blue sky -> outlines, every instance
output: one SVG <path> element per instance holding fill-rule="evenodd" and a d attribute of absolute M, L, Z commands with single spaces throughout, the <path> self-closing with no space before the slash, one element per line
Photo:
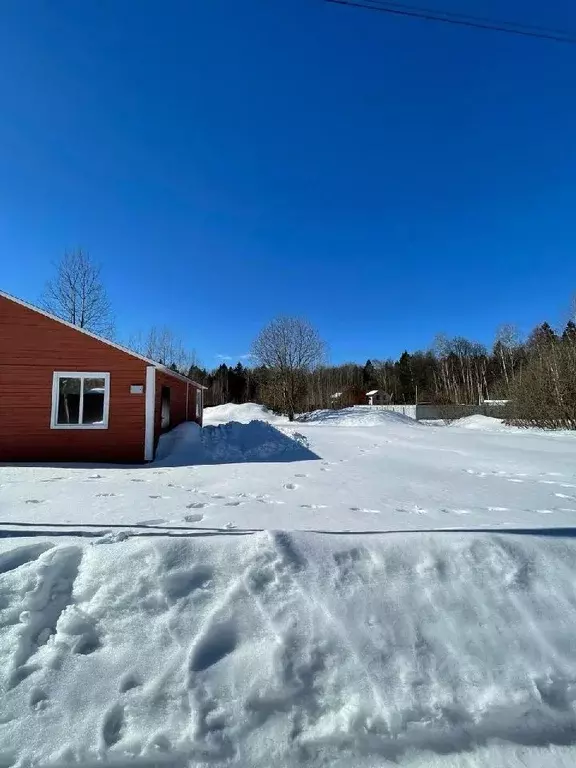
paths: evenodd
<path fill-rule="evenodd" d="M 393 17 L 309 0 L 187 0 L 151 3 L 146 0 L 60 0 L 56 2 L 2 0 L 0 32 L 0 288 L 35 302 L 63 249 L 82 246 L 101 264 L 122 339 L 153 324 L 168 324 L 212 367 L 220 355 L 245 355 L 257 330 L 278 312 L 308 316 L 329 344 L 333 361 L 383 358 L 428 345 L 438 331 L 489 342 L 498 323 L 515 322 L 524 330 L 545 319 L 563 320 L 576 284 L 576 47 Z M 543 4 L 537 0 L 435 0 L 433 6 L 576 30 L 576 3 L 564 0 Z"/>

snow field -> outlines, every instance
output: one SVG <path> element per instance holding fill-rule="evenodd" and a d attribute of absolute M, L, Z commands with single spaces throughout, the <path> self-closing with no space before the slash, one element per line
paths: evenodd
<path fill-rule="evenodd" d="M 318 412 L 293 425 L 253 404 L 208 409 L 205 430 L 185 424 L 163 437 L 156 462 L 144 467 L 92 466 L 0 466 L 0 768 L 95 768 L 105 763 L 121 768 L 269 767 L 366 768 L 380 766 L 572 766 L 576 764 L 576 536 L 576 435 L 511 429 L 478 417 L 444 426 L 419 424 L 387 412 L 364 414 L 362 424 L 356 409 Z"/>
<path fill-rule="evenodd" d="M 182 425 L 162 438 L 156 462 L 147 466 L 0 466 L 0 529 L 22 532 L 35 526 L 44 531 L 66 526 L 71 530 L 116 530 L 115 526 L 143 526 L 167 529 L 283 529 L 361 531 L 466 528 L 496 529 L 573 526 L 576 513 L 576 435 L 504 428 L 495 432 L 494 420 L 478 417 L 445 427 L 419 424 L 396 414 L 376 410 L 374 426 L 358 426 L 356 409 L 316 413 L 311 421 L 288 424 L 255 404 L 206 409 L 206 426 L 202 431 L 193 424 Z M 238 417 L 232 422 L 221 423 L 228 416 Z"/>
<path fill-rule="evenodd" d="M 249 536 L 202 539 L 102 541 L 93 544 L 29 542 L 5 551 L 0 562 L 2 595 L 0 650 L 3 660 L 0 741 L 4 764 L 84 764 L 103 759 L 125 765 L 151 765 L 150 760 L 170 760 L 169 765 L 293 766 L 298 765 L 491 765 L 562 764 L 576 735 L 576 657 L 574 653 L 576 560 L 572 538 L 444 533 L 353 537 L 267 531 Z"/>

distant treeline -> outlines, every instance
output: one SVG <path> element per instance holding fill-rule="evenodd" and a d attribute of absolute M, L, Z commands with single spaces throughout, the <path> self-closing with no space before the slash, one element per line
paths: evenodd
<path fill-rule="evenodd" d="M 370 359 L 365 364 L 347 363 L 336 366 L 324 365 L 302 373 L 302 385 L 299 389 L 298 409 L 303 412 L 320 408 L 337 407 L 366 402 L 365 393 L 372 389 L 380 389 L 387 393 L 392 403 L 472 404 L 484 399 L 506 399 L 512 401 L 507 415 L 512 423 L 557 428 L 576 428 L 576 323 L 569 321 L 562 333 L 556 333 L 547 322 L 537 327 L 522 341 L 512 326 L 502 326 L 491 349 L 462 337 L 438 337 L 432 349 L 410 353 L 406 351 L 396 360 Z M 277 387 L 272 386 L 274 372 L 265 367 L 248 367 L 239 363 L 233 367 L 223 364 L 210 372 L 193 364 L 188 374 L 208 387 L 205 403 L 209 406 L 232 402 L 259 402 L 274 408 L 279 408 Z M 334 398 L 335 393 L 342 393 L 340 397 Z"/>

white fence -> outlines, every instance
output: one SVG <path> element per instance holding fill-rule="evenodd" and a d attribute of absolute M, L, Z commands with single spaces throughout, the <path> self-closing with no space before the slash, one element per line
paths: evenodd
<path fill-rule="evenodd" d="M 507 401 L 500 404 L 492 403 L 493 404 L 465 405 L 454 404 L 448 405 L 420 404 L 365 406 L 356 406 L 356 408 L 369 409 L 376 408 L 402 414 L 415 420 L 451 420 L 473 415 L 484 415 L 503 419 L 506 415 L 506 409 Z"/>

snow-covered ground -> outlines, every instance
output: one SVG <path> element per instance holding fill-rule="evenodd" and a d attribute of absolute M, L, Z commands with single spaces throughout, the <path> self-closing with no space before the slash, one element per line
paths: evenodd
<path fill-rule="evenodd" d="M 416 424 L 397 415 L 363 409 L 319 412 L 293 425 L 255 405 L 209 408 L 204 431 L 187 424 L 163 438 L 156 463 L 145 467 L 0 466 L 0 766 L 186 766 L 279 767 L 312 766 L 576 766 L 576 525 L 576 435 L 508 429 L 496 421 L 475 417 L 445 426 Z"/>
<path fill-rule="evenodd" d="M 397 414 L 375 409 L 350 409 L 318 412 L 292 424 L 254 404 L 221 406 L 206 411 L 206 428 L 200 431 L 194 424 L 185 424 L 163 437 L 155 464 L 140 467 L 22 466 L 0 468 L 0 524 L 71 525 L 75 527 L 129 525 L 208 528 L 330 530 L 362 531 L 473 527 L 487 528 L 571 526 L 576 518 L 576 433 L 551 433 L 505 427 L 497 420 L 477 416 L 447 425 L 423 425 Z"/>

